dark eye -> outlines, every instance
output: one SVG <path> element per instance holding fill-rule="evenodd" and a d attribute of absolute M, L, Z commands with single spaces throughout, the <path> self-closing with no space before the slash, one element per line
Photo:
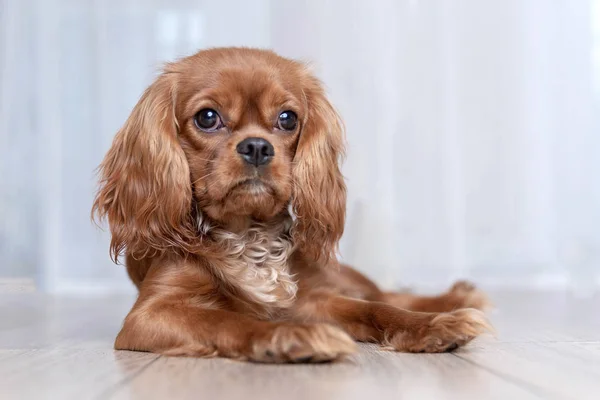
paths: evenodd
<path fill-rule="evenodd" d="M 287 131 L 291 131 L 295 129 L 297 125 L 297 115 L 292 111 L 288 110 L 280 113 L 277 123 L 277 127 L 282 130 Z"/>
<path fill-rule="evenodd" d="M 194 120 L 195 124 L 200 130 L 208 132 L 212 132 L 217 130 L 222 127 L 221 119 L 218 113 L 212 109 L 206 108 L 201 110 L 194 116 Z"/>

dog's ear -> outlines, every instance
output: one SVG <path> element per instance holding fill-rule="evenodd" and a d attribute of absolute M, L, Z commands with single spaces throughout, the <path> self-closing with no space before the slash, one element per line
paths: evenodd
<path fill-rule="evenodd" d="M 95 217 L 108 219 L 112 236 L 111 243 L 111 256 L 115 262 L 125 250 L 134 257 L 142 257 L 151 252 L 161 252 L 168 248 L 179 249 L 185 248 L 193 232 L 190 215 L 192 202 L 192 194 L 189 169 L 186 158 L 177 138 L 177 124 L 174 113 L 176 86 L 173 75 L 165 72 L 145 91 L 126 122 L 115 138 L 110 149 L 100 166 L 100 187 L 94 202 L 92 213 Z"/>
<path fill-rule="evenodd" d="M 294 184 L 292 206 L 296 219 L 292 234 L 295 244 L 304 255 L 315 261 L 327 262 L 335 258 L 339 240 L 343 232 L 345 219 L 346 197 L 346 188 L 340 169 L 340 162 L 344 152 L 344 128 L 340 117 L 328 100 L 320 83 L 316 78 L 310 76 L 306 81 L 304 89 L 308 110 L 306 120 L 301 132 L 294 160 L 293 173 Z"/>

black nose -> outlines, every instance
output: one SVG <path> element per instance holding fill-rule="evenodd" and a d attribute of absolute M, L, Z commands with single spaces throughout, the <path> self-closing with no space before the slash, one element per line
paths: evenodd
<path fill-rule="evenodd" d="M 236 146 L 237 151 L 246 162 L 256 166 L 267 164 L 274 155 L 274 148 L 267 140 L 260 138 L 246 138 Z"/>

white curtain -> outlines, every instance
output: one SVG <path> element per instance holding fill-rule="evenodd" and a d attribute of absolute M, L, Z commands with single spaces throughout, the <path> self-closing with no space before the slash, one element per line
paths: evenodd
<path fill-rule="evenodd" d="M 490 286 L 594 287 L 600 283 L 600 0 L 437 0 L 242 1 L 50 0 L 0 0 L 0 276 L 34 276 L 44 289 L 60 292 L 95 292 L 131 290 L 122 267 L 109 264 L 107 235 L 90 224 L 89 213 L 95 185 L 94 171 L 113 136 L 162 63 L 209 46 L 238 45 L 269 47 L 287 56 L 311 61 L 345 120 L 348 132 L 348 154 L 344 168 L 349 189 L 347 229 L 341 247 L 343 257 L 387 287 L 409 284 L 437 287 L 462 276 Z"/>

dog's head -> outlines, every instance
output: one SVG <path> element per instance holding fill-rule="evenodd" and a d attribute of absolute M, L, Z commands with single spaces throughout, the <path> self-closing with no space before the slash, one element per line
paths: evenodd
<path fill-rule="evenodd" d="M 101 183 L 94 205 L 94 212 L 101 217 L 107 216 L 112 232 L 111 252 L 115 258 L 126 249 L 133 255 L 169 249 L 191 251 L 203 240 L 195 222 L 197 211 L 214 223 L 225 227 L 253 221 L 267 222 L 285 213 L 290 205 L 296 217 L 292 230 L 293 244 L 307 256 L 315 260 L 331 258 L 343 231 L 345 211 L 345 185 L 338 165 L 343 151 L 343 130 L 340 118 L 326 98 L 320 83 L 301 63 L 283 58 L 269 51 L 240 48 L 206 50 L 171 64 L 144 93 L 123 127 L 117 134 L 109 151 L 100 167 Z"/>

